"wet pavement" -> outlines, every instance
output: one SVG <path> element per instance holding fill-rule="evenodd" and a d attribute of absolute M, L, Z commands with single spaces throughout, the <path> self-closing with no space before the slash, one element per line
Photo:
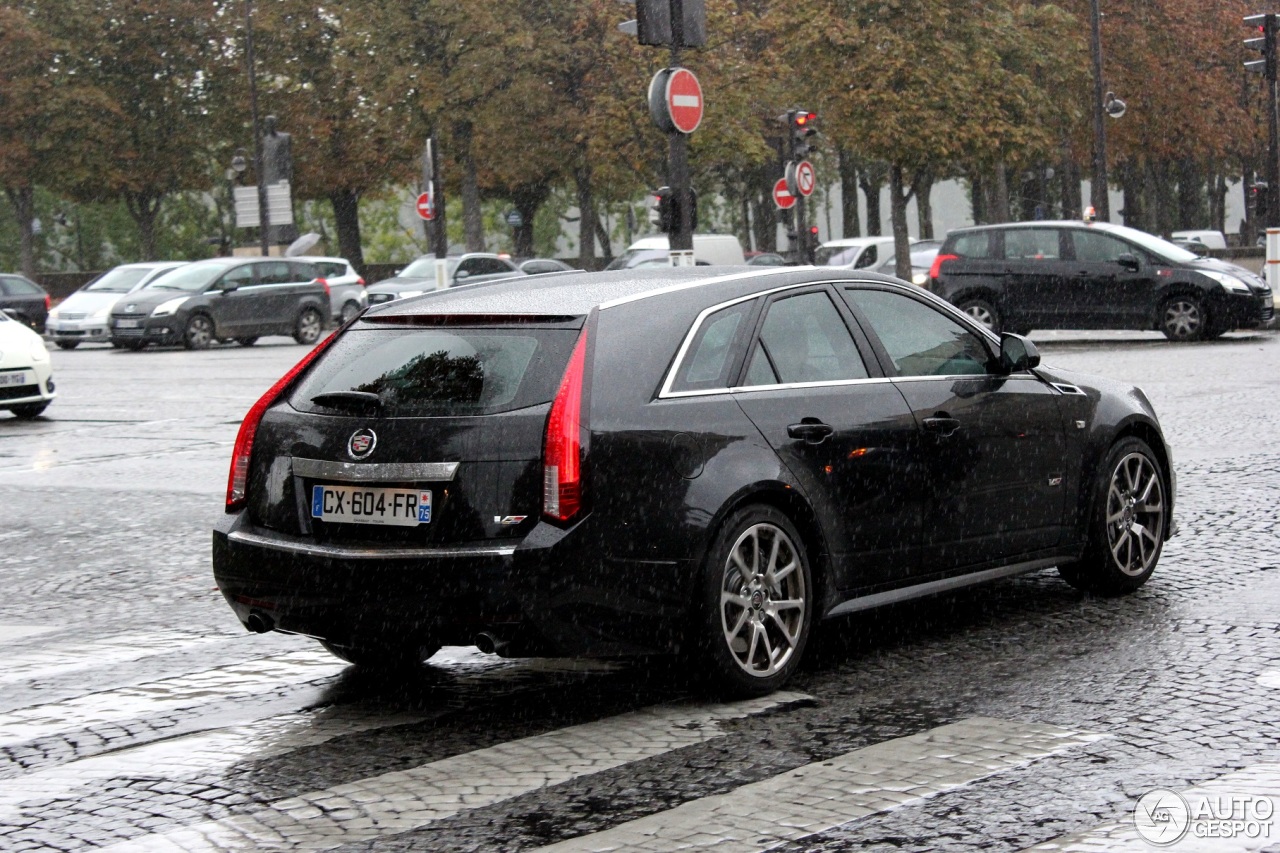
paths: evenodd
<path fill-rule="evenodd" d="M 810 662 L 784 693 L 751 703 L 707 704 L 664 662 L 509 661 L 449 647 L 413 676 L 392 682 L 364 676 L 302 638 L 246 635 L 214 589 L 208 566 L 209 528 L 221 510 L 228 455 L 241 414 L 304 350 L 279 337 L 250 348 L 129 353 L 87 347 L 52 354 L 61 395 L 38 422 L 0 418 L 0 842 L 2 850 L 576 850 L 1149 850 L 1132 818 L 1140 799 L 1143 830 L 1175 851 L 1280 850 L 1280 821 L 1261 815 L 1280 792 L 1280 335 L 1234 334 L 1214 343 L 1175 346 L 1154 333 L 1034 333 L 1047 363 L 1133 380 L 1151 396 L 1172 445 L 1178 476 L 1180 526 L 1149 585 L 1125 599 L 1082 597 L 1048 571 L 945 597 L 860 614 L 824 625 Z"/>

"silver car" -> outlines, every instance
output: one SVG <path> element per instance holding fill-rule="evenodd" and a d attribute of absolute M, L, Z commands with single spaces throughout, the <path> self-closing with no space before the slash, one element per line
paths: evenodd
<path fill-rule="evenodd" d="M 45 327 L 45 337 L 63 349 L 70 350 L 82 343 L 110 343 L 109 321 L 112 308 L 119 298 L 142 288 L 185 263 L 180 261 L 160 261 L 128 264 L 117 266 L 95 278 L 50 310 Z"/>
<path fill-rule="evenodd" d="M 356 271 L 347 259 L 339 257 L 321 256 L 297 256 L 296 260 L 305 261 L 315 265 L 320 275 L 329 286 L 332 317 L 335 322 L 344 323 L 359 314 L 368 304 L 368 296 L 365 289 L 365 281 Z"/>

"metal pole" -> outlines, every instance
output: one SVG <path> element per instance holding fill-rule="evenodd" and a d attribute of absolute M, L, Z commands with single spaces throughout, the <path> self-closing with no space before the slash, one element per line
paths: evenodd
<path fill-rule="evenodd" d="M 1094 88 L 1093 111 L 1095 140 L 1094 149 L 1093 175 L 1091 185 L 1091 202 L 1098 220 L 1105 222 L 1110 220 L 1107 171 L 1106 164 L 1106 135 L 1103 111 L 1104 84 L 1102 75 L 1103 65 L 1099 0 L 1091 0 L 1091 18 Z"/>
<path fill-rule="evenodd" d="M 1264 30 L 1266 54 L 1268 58 L 1265 68 L 1267 80 L 1267 98 L 1269 133 L 1269 144 L 1266 170 L 1267 190 L 1267 210 L 1266 221 L 1262 224 L 1268 228 L 1280 226 L 1280 121 L 1278 117 L 1277 94 L 1277 64 L 1275 56 L 1278 24 L 1276 14 L 1268 14 L 1264 22 Z"/>
<path fill-rule="evenodd" d="M 668 170 L 668 183 L 671 188 L 677 216 L 677 228 L 669 234 L 669 246 L 672 251 L 692 251 L 693 244 L 691 180 L 688 156 L 688 139 L 686 134 L 673 130 L 669 135 Z M 683 0 L 670 0 L 672 42 L 670 56 L 670 67 L 680 68 L 681 60 L 680 48 L 684 41 L 684 29 Z"/>
<path fill-rule="evenodd" d="M 252 27 L 252 0 L 245 0 L 246 42 L 246 54 L 250 89 L 252 132 L 254 139 L 254 158 L 259 210 L 260 247 L 263 255 L 269 255 L 269 233 L 270 221 L 267 200 L 267 191 L 263 166 L 263 144 L 259 128 L 259 123 Z"/>

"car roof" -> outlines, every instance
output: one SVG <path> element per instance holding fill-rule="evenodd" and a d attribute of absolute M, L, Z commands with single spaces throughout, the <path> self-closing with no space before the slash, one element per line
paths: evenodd
<path fill-rule="evenodd" d="M 895 238 L 892 235 L 888 236 L 877 236 L 846 238 L 828 241 L 821 244 L 821 247 L 839 248 L 843 248 L 872 245 L 884 242 L 893 242 Z"/>
<path fill-rule="evenodd" d="M 321 262 L 340 263 L 350 265 L 350 262 L 345 258 L 334 256 L 325 256 L 302 255 L 298 256 L 290 256 L 287 260 L 296 260 L 310 262 Z"/>
<path fill-rule="evenodd" d="M 582 316 L 597 308 L 605 310 L 642 300 L 701 287 L 724 290 L 726 295 L 766 290 L 776 284 L 779 288 L 805 282 L 851 281 L 850 270 L 808 267 L 718 267 L 705 266 L 651 269 L 630 269 L 590 273 L 574 272 L 550 273 L 537 276 L 496 279 L 492 281 L 432 291 L 423 295 L 372 306 L 364 315 L 366 319 L 429 314 L 463 315 Z M 854 275 L 860 280 L 902 284 L 891 278 L 859 269 Z M 713 293 L 710 298 L 720 298 L 721 293 Z"/>

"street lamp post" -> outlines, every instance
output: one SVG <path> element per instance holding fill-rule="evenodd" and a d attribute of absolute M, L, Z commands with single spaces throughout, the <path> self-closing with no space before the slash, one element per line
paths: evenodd
<path fill-rule="evenodd" d="M 267 200 L 267 191 L 263 166 L 263 145 L 259 127 L 259 122 L 252 26 L 252 0 L 245 0 L 246 48 L 246 57 L 250 92 L 252 131 L 254 142 L 254 159 L 258 198 L 260 243 L 261 251 L 264 256 L 269 255 L 269 214 Z"/>
<path fill-rule="evenodd" d="M 1098 220 L 1106 222 L 1110 220 L 1106 158 L 1106 133 L 1103 113 L 1104 87 L 1102 73 L 1103 65 L 1099 0 L 1091 0 L 1091 24 L 1094 88 L 1093 109 L 1094 131 L 1094 151 L 1093 174 L 1091 184 L 1091 202 Z"/>

